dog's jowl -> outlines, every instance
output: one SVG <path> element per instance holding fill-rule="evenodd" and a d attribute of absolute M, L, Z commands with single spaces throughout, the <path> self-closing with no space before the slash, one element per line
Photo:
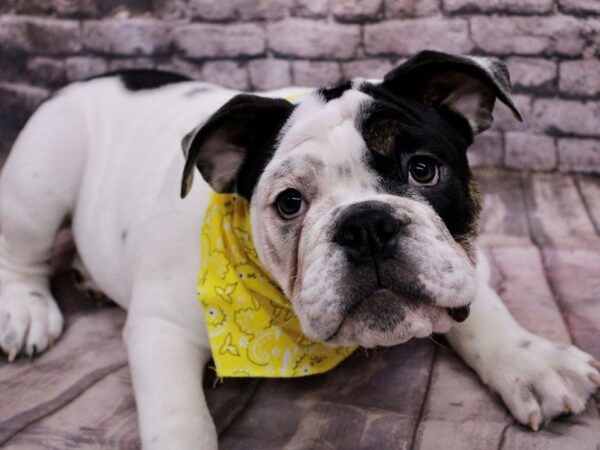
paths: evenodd
<path fill-rule="evenodd" d="M 290 88 L 250 95 L 169 74 L 147 71 L 112 75 L 70 85 L 55 94 L 32 117 L 15 144 L 0 178 L 0 345 L 10 360 L 44 351 L 61 335 L 63 320 L 48 285 L 49 259 L 54 236 L 65 219 L 70 220 L 78 252 L 78 263 L 96 286 L 128 311 L 125 334 L 144 448 L 164 449 L 217 448 L 217 435 L 202 392 L 202 369 L 212 357 L 220 375 L 286 377 L 308 375 L 331 370 L 357 347 L 389 346 L 444 332 L 454 348 L 490 388 L 499 393 L 516 419 L 537 431 L 541 424 L 565 412 L 579 413 L 600 382 L 599 364 L 578 348 L 558 346 L 521 328 L 489 285 L 489 267 L 476 242 L 481 200 L 466 159 L 473 137 L 490 127 L 497 99 L 521 119 L 510 97 L 509 76 L 502 61 L 424 51 L 387 74 L 383 80 L 358 79 L 312 91 Z"/>

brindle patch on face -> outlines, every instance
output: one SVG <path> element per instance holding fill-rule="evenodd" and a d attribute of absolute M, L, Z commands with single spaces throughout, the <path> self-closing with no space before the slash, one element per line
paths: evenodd
<path fill-rule="evenodd" d="M 373 123 L 373 124 L 363 130 L 363 135 L 367 148 L 384 156 L 390 156 L 398 147 L 397 142 L 401 136 L 401 130 L 396 121 L 387 119 L 383 119 Z"/>

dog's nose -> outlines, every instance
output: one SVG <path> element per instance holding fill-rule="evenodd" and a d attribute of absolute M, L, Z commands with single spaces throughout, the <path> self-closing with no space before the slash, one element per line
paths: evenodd
<path fill-rule="evenodd" d="M 393 214 L 391 207 L 384 203 L 376 201 L 367 201 L 352 205 L 343 212 L 339 220 L 334 236 L 334 241 L 345 248 L 351 258 L 361 260 L 374 257 L 389 257 L 394 253 L 397 237 L 401 229 L 402 224 Z"/>

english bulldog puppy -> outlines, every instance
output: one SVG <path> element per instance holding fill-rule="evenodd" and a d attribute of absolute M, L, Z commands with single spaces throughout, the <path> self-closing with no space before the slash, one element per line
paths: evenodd
<path fill-rule="evenodd" d="M 124 337 L 128 352 L 144 449 L 216 449 L 217 436 L 202 390 L 203 367 L 212 359 L 209 334 L 197 293 L 203 218 L 213 192 L 234 194 L 248 202 L 253 243 L 259 261 L 287 299 L 306 340 L 330 346 L 389 346 L 443 332 L 452 346 L 492 390 L 498 392 L 515 419 L 535 430 L 559 414 L 580 412 L 600 383 L 599 363 L 575 346 L 561 346 L 532 334 L 517 324 L 489 283 L 489 267 L 476 245 L 481 200 L 466 158 L 474 136 L 490 127 L 496 98 L 521 119 L 511 99 L 508 71 L 500 60 L 423 51 L 388 73 L 383 80 L 356 79 L 321 89 L 291 88 L 248 94 L 162 72 L 136 71 L 75 83 L 61 90 L 39 108 L 22 131 L 2 171 L 0 182 L 0 345 L 11 361 L 21 354 L 31 356 L 44 351 L 62 334 L 63 318 L 49 287 L 49 259 L 54 238 L 66 218 L 70 221 L 81 268 L 98 289 L 128 311 Z"/>

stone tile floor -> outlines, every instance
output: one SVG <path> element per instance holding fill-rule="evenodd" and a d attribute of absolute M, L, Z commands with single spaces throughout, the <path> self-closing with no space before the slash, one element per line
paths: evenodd
<path fill-rule="evenodd" d="M 600 450 L 600 394 L 596 396 L 582 415 L 563 418 L 534 433 L 515 423 L 500 402 L 448 348 L 443 341 L 421 340 L 391 349 L 358 352 L 337 369 L 323 376 L 292 380 L 228 380 L 221 384 L 207 381 L 206 390 L 220 432 L 222 449 L 462 449 L 513 449 Z M 484 195 L 481 241 L 493 265 L 493 283 L 516 317 L 531 330 L 560 342 L 573 342 L 600 359 L 600 177 L 481 170 L 477 172 Z M 31 361 L 0 362 L 0 446 L 9 449 L 138 449 L 136 416 L 125 352 L 120 335 L 125 313 L 112 306 L 98 307 L 75 291 L 65 273 L 55 278 L 55 290 L 67 317 L 66 332 L 53 350 Z"/>

